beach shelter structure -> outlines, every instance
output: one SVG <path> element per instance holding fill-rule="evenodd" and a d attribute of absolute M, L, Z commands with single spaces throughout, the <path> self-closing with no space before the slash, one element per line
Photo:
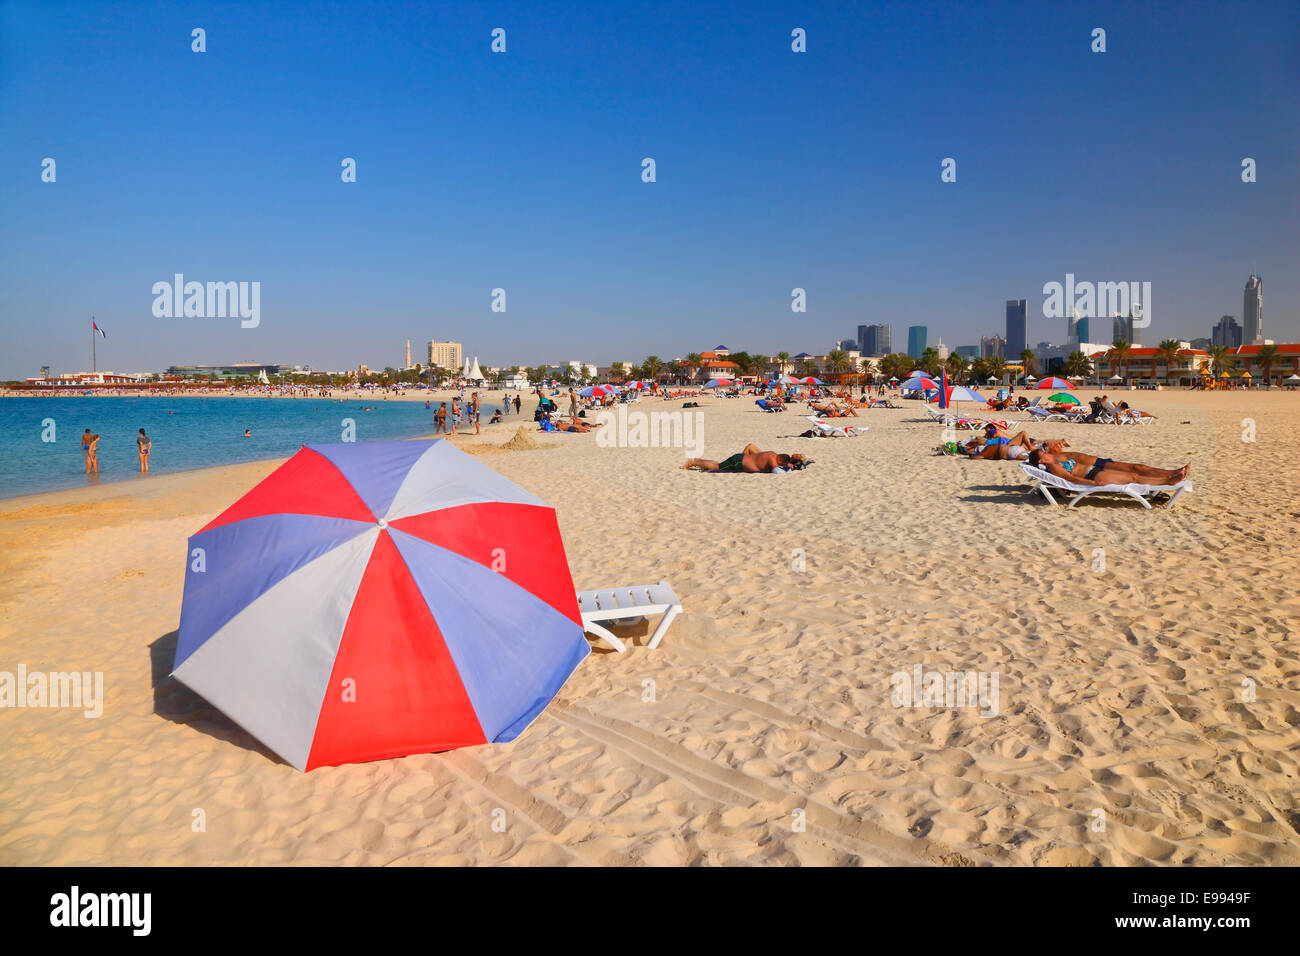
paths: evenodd
<path fill-rule="evenodd" d="M 173 674 L 286 761 L 300 770 L 514 740 L 538 715 L 590 651 L 553 508 L 445 440 L 307 446 L 191 537 Z"/>

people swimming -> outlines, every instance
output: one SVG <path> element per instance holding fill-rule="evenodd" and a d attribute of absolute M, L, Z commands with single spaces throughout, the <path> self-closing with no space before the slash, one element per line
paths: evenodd
<path fill-rule="evenodd" d="M 244 432 L 242 437 L 251 438 L 251 429 L 246 428 Z"/>
<path fill-rule="evenodd" d="M 723 473 L 785 473 L 806 468 L 812 461 L 801 454 L 786 454 L 763 450 L 751 443 L 740 452 L 729 457 L 720 462 L 701 458 L 691 458 L 682 467 L 686 470 L 696 470 Z"/>

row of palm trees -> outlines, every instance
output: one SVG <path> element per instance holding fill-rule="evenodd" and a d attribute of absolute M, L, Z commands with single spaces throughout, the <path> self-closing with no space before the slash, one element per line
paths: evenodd
<path fill-rule="evenodd" d="M 955 352 L 940 360 L 937 350 L 930 346 L 917 360 L 904 353 L 892 353 L 874 360 L 875 373 L 862 375 L 869 380 L 901 378 L 917 368 L 933 377 L 945 371 L 954 382 L 982 383 L 991 378 L 1002 380 L 1009 362 L 1000 355 L 969 360 Z M 726 358 L 737 366 L 734 374 L 745 377 L 791 374 L 801 377 L 820 376 L 839 377 L 859 371 L 845 350 L 831 350 L 822 364 L 805 357 L 796 362 L 787 351 L 771 356 L 743 351 L 730 353 Z M 681 384 L 696 383 L 705 367 L 701 353 L 691 352 L 682 359 L 667 362 L 653 354 L 637 365 L 614 364 L 611 369 L 612 378 L 637 379 L 664 379 Z M 368 372 L 360 381 L 395 385 L 452 379 L 458 371 L 417 364 L 409 369 L 388 368 Z M 534 381 L 556 379 L 566 384 L 585 384 L 590 378 L 583 369 L 571 367 L 553 368 L 542 366 L 531 369 L 521 366 L 518 370 Z M 1114 374 L 1127 373 L 1133 357 L 1133 345 L 1120 339 L 1098 360 Z M 1156 346 L 1158 364 L 1164 364 L 1166 385 L 1178 370 L 1179 341 L 1167 338 Z M 1064 360 L 1062 372 L 1068 377 L 1088 378 L 1097 370 L 1092 359 L 1077 350 Z M 1267 381 L 1274 367 L 1282 362 L 1277 345 L 1263 345 L 1251 360 Z M 1233 369 L 1232 350 L 1222 345 L 1209 348 L 1210 370 L 1216 378 Z M 1038 373 L 1038 360 L 1031 349 L 1025 348 L 1018 357 L 1025 377 Z M 501 370 L 488 376 L 490 381 L 500 386 L 507 374 Z M 330 384 L 344 384 L 348 376 L 330 377 Z"/>

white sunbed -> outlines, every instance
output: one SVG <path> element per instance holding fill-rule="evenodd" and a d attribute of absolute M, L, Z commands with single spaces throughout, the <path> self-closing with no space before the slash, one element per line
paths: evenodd
<path fill-rule="evenodd" d="M 822 435 L 829 437 L 854 437 L 868 430 L 868 426 L 846 424 L 842 425 L 832 423 L 814 416 L 805 416 Z"/>
<path fill-rule="evenodd" d="M 1147 499 L 1151 495 L 1164 494 L 1171 496 L 1165 507 L 1171 509 L 1182 492 L 1193 490 L 1190 478 L 1176 484 L 1160 486 L 1135 483 L 1119 485 L 1083 485 L 1058 477 L 1045 470 L 1026 463 L 1021 463 L 1022 470 L 1032 481 L 1031 491 L 1038 490 L 1054 505 L 1060 504 L 1048 489 L 1054 488 L 1061 492 L 1074 493 L 1069 505 L 1073 507 L 1089 495 L 1097 493 L 1106 493 L 1126 495 L 1138 501 L 1149 510 L 1151 506 Z"/>
<path fill-rule="evenodd" d="M 673 620 L 682 610 L 681 603 L 667 582 L 661 581 L 657 584 L 578 592 L 577 597 L 584 629 L 606 641 L 619 653 L 626 652 L 626 645 L 601 624 L 605 623 L 620 626 L 638 623 L 651 614 L 662 614 L 661 619 L 646 646 L 656 648 Z"/>

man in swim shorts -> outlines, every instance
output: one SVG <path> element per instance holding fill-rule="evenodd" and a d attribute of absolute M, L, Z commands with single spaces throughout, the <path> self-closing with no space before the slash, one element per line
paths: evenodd
<path fill-rule="evenodd" d="M 791 455 L 762 450 L 753 444 L 748 444 L 743 451 L 731 456 L 721 462 L 698 458 L 689 459 L 682 468 L 687 470 L 696 469 L 709 472 L 730 473 L 784 473 L 791 470 L 800 470 L 812 462 L 799 453 Z"/>

